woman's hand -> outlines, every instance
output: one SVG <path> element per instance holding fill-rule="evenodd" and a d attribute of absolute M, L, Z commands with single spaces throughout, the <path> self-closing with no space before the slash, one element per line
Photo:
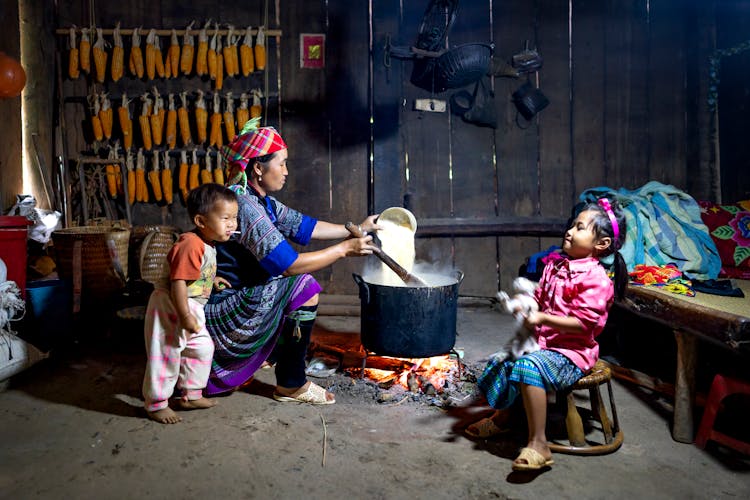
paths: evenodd
<path fill-rule="evenodd" d="M 214 278 L 213 284 L 213 288 L 214 290 L 221 291 L 227 288 L 232 288 L 232 287 L 231 283 L 226 280 L 225 278 L 219 277 L 218 276 Z"/>
<path fill-rule="evenodd" d="M 374 222 L 379 216 L 381 214 L 369 215 L 363 222 L 359 223 L 361 230 L 369 234 L 383 228 Z"/>
<path fill-rule="evenodd" d="M 371 245 L 373 238 L 371 235 L 367 235 L 361 238 L 352 238 L 345 240 L 340 244 L 344 246 L 345 257 L 369 255 L 373 253 L 373 246 Z"/>

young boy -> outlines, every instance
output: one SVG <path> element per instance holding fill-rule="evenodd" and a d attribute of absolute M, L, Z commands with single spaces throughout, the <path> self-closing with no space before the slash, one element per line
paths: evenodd
<path fill-rule="evenodd" d="M 205 184 L 189 192 L 187 203 L 188 214 L 196 226 L 192 231 L 182 234 L 167 256 L 170 268 L 170 284 L 156 287 L 149 300 L 145 320 L 145 334 L 147 361 L 143 385 L 145 407 L 148 417 L 160 423 L 173 424 L 182 420 L 167 404 L 177 384 L 182 395 L 178 405 L 183 410 L 210 408 L 216 403 L 203 397 L 202 390 L 207 386 L 215 346 L 205 326 L 204 306 L 213 287 L 231 286 L 225 279 L 216 277 L 216 249 L 211 245 L 213 241 L 227 242 L 236 229 L 238 207 L 236 193 L 218 184 Z"/>

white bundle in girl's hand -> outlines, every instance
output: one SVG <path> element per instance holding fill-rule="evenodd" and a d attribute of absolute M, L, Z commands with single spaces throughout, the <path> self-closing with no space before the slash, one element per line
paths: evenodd
<path fill-rule="evenodd" d="M 496 294 L 502 308 L 513 315 L 516 320 L 516 333 L 501 350 L 491 355 L 489 359 L 495 359 L 502 361 L 509 359 L 514 360 L 526 354 L 539 350 L 534 330 L 526 327 L 524 323 L 525 318 L 538 310 L 538 305 L 534 297 L 534 292 L 537 285 L 533 282 L 520 276 L 513 281 L 514 294 L 512 297 L 502 290 Z"/>

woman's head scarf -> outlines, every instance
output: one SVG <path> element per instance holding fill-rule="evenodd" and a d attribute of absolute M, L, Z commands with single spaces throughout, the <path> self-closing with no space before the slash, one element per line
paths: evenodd
<path fill-rule="evenodd" d="M 229 181 L 230 188 L 240 193 L 244 193 L 247 188 L 247 179 L 246 170 L 252 159 L 268 155 L 288 147 L 274 127 L 258 127 L 261 117 L 256 117 L 246 123 L 238 136 L 231 142 L 222 148 L 222 155 L 229 168 L 235 166 L 239 168 L 239 173 Z"/>

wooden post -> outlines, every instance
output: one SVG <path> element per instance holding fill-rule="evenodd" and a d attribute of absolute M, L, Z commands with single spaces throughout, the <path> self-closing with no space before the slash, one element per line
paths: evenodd
<path fill-rule="evenodd" d="M 695 367 L 697 340 L 695 336 L 679 330 L 674 330 L 677 347 L 677 362 L 675 392 L 674 415 L 672 434 L 674 440 L 685 443 L 692 443 L 694 437 L 693 404 L 695 392 Z"/>

